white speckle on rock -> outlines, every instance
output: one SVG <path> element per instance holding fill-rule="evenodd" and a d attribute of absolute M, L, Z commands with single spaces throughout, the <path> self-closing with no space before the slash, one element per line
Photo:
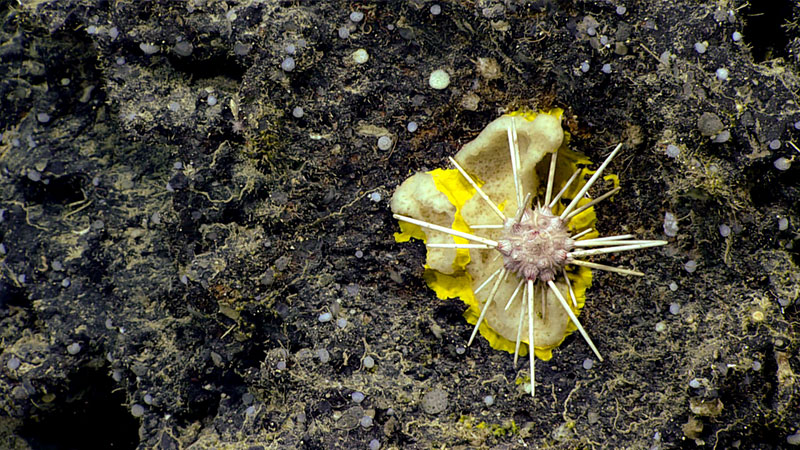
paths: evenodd
<path fill-rule="evenodd" d="M 429 86 L 434 89 L 439 90 L 445 89 L 449 86 L 450 82 L 450 78 L 449 74 L 445 71 L 441 69 L 437 69 L 432 72 L 429 77 Z"/>
<path fill-rule="evenodd" d="M 360 64 L 365 64 L 369 59 L 369 55 L 368 53 L 365 49 L 361 48 L 352 53 L 352 57 L 353 61 L 357 64 L 362 65 Z"/>
<path fill-rule="evenodd" d="M 350 13 L 349 18 L 352 22 L 357 23 L 361 22 L 364 18 L 364 13 L 360 11 L 354 11 Z"/>
<path fill-rule="evenodd" d="M 783 157 L 781 157 L 777 159 L 773 162 L 775 168 L 781 171 L 785 171 L 789 169 L 791 166 L 791 160 L 788 160 L 790 159 Z"/>
<path fill-rule="evenodd" d="M 680 153 L 680 149 L 677 145 L 671 144 L 669 144 L 666 149 L 666 153 L 668 157 L 672 158 L 676 158 Z"/>
<path fill-rule="evenodd" d="M 704 54 L 706 51 L 708 46 L 707 42 L 698 42 L 694 44 L 694 48 L 696 52 L 700 54 Z"/>
<path fill-rule="evenodd" d="M 665 214 L 663 228 L 666 235 L 670 237 L 675 237 L 677 234 L 679 229 L 678 222 L 677 218 L 670 212 L 666 212 Z"/>
<path fill-rule="evenodd" d="M 295 69 L 296 65 L 294 58 L 290 57 L 286 57 L 281 63 L 281 69 L 286 72 L 290 72 Z"/>
<path fill-rule="evenodd" d="M 379 137 L 377 143 L 377 145 L 380 150 L 388 150 L 392 147 L 393 141 L 393 139 L 389 136 L 384 135 Z"/>
<path fill-rule="evenodd" d="M 134 417 L 138 418 L 143 416 L 145 411 L 144 407 L 142 405 L 138 404 L 134 404 L 131 408 L 131 413 Z"/>

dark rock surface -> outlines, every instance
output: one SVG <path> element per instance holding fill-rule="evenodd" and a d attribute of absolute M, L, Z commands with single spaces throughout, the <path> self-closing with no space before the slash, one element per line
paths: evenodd
<path fill-rule="evenodd" d="M 442 2 L 395 2 L 19 0 L 0 3 L 0 448 L 368 448 L 373 439 L 384 448 L 674 448 L 783 448 L 799 430 L 800 152 L 792 145 L 800 134 L 800 7 L 788 0 L 767 2 L 482 0 Z M 510 355 L 492 350 L 482 338 L 462 352 L 470 332 L 460 300 L 438 301 L 422 280 L 423 244 L 397 244 L 387 202 L 397 184 L 416 171 L 447 166 L 447 158 L 505 110 L 563 108 L 572 146 L 598 162 L 620 141 L 628 147 L 609 169 L 620 176 L 622 192 L 597 208 L 600 233 L 663 236 L 664 213 L 676 216 L 680 230 L 668 247 L 617 256 L 612 262 L 648 273 L 638 279 L 597 272 L 581 319 L 607 360 L 584 369 L 591 352 L 579 338 L 569 337 L 550 362 L 537 364 L 537 398 L 524 394 Z M 451 74 L 445 90 L 430 89 L 427 76 L 438 68 Z M 705 113 L 718 118 L 712 133 L 698 123 Z M 795 163 L 783 172 L 772 165 L 781 156 Z M 379 150 L 377 140 L 385 134 L 393 139 L 390 150 Z M 359 66 L 351 57 L 365 48 L 370 59 Z M 354 9 L 365 13 L 357 24 L 348 19 Z M 674 158 L 665 153 L 670 143 L 681 150 Z M 683 268 L 687 261 L 698 262 L 693 274 Z M 733 231 L 721 237 L 721 223 Z"/>

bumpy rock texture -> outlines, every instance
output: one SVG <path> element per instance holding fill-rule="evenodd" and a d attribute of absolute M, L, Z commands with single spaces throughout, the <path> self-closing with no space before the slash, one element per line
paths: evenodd
<path fill-rule="evenodd" d="M 520 446 L 563 448 L 733 448 L 775 448 L 797 431 L 800 388 L 798 280 L 800 209 L 800 160 L 785 172 L 774 169 L 773 160 L 800 156 L 789 143 L 797 140 L 800 39 L 800 6 L 789 0 L 767 2 L 663 0 L 619 5 L 604 1 L 444 1 L 436 16 L 427 2 L 163 1 L 44 0 L 0 3 L 0 425 L 0 448 L 366 448 L 374 438 L 385 448 L 512 448 Z M 520 390 L 508 353 L 493 351 L 482 341 L 462 352 L 469 331 L 459 302 L 438 302 L 422 281 L 423 245 L 395 244 L 389 205 L 368 198 L 376 191 L 385 199 L 409 174 L 440 166 L 503 110 L 564 108 L 572 145 L 597 162 L 620 140 L 631 148 L 608 168 L 623 181 L 621 193 L 597 209 L 601 234 L 660 233 L 665 210 L 679 219 L 679 233 L 666 248 L 617 258 L 649 276 L 632 279 L 597 273 L 582 320 L 607 359 L 588 371 L 581 366 L 590 350 L 571 337 L 537 372 L 543 394 L 532 400 Z M 428 75 L 438 68 L 450 73 L 450 86 L 439 92 L 428 87 Z M 705 112 L 720 118 L 713 137 L 697 123 Z M 445 407 L 426 408 L 427 393 L 444 391 Z M 358 66 L 350 57 L 359 47 L 368 50 L 369 62 Z M 379 136 L 393 137 L 392 149 L 378 150 Z M 348 19 L 352 7 L 365 13 L 358 24 Z M 674 159 L 664 153 L 670 143 L 681 149 Z M 296 64 L 289 73 L 280 68 L 290 55 Z M 342 321 L 318 322 L 323 311 Z M 354 390 L 366 395 L 357 406 L 350 396 Z M 688 260 L 698 261 L 694 274 L 683 269 Z M 696 42 L 709 42 L 702 55 L 693 48 Z M 370 370 L 360 363 L 368 355 L 376 362 Z M 731 227 L 728 237 L 718 234 L 721 223 Z M 405 131 L 410 120 L 420 124 L 415 133 Z M 715 74 L 720 67 L 729 71 L 723 82 Z"/>

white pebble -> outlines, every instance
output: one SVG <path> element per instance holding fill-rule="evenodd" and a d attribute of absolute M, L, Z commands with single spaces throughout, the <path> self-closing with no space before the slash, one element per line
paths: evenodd
<path fill-rule="evenodd" d="M 732 40 L 735 42 L 739 42 L 742 38 L 743 37 L 741 33 L 737 31 L 736 31 L 732 33 Z"/>
<path fill-rule="evenodd" d="M 343 26 L 338 29 L 338 36 L 342 39 L 346 39 L 350 36 L 350 32 L 348 28 L 344 26 Z"/>
<path fill-rule="evenodd" d="M 290 72 L 295 69 L 296 65 L 294 58 L 290 57 L 286 57 L 281 63 L 281 69 L 286 72 Z"/>
<path fill-rule="evenodd" d="M 588 62 L 587 61 L 583 61 L 580 66 L 580 70 L 584 73 L 588 72 L 590 70 L 590 66 Z"/>
<path fill-rule="evenodd" d="M 728 79 L 729 73 L 728 69 L 724 68 L 718 68 L 716 71 L 716 76 L 719 80 L 724 81 Z"/>
<path fill-rule="evenodd" d="M 457 348 L 456 346 L 456 353 L 460 355 L 462 355 L 466 352 L 466 348 L 462 346 L 458 346 Z"/>
<path fill-rule="evenodd" d="M 694 48 L 697 53 L 702 54 L 706 52 L 708 44 L 706 43 L 704 43 L 698 42 L 694 44 Z"/>
<path fill-rule="evenodd" d="M 48 113 L 42 112 L 41 113 L 37 113 L 37 120 L 41 123 L 46 123 L 50 121 L 50 116 Z"/>
<path fill-rule="evenodd" d="M 494 398 L 492 395 L 488 395 L 484 397 L 483 401 L 486 406 L 492 406 L 494 403 Z"/>
<path fill-rule="evenodd" d="M 410 121 L 407 125 L 407 130 L 412 133 L 416 131 L 418 129 L 418 125 L 417 122 L 413 121 Z"/>
<path fill-rule="evenodd" d="M 373 202 L 377 203 L 381 201 L 383 199 L 382 198 L 381 194 L 377 192 L 374 192 L 369 195 L 369 199 Z"/>
<path fill-rule="evenodd" d="M 784 171 L 788 170 L 791 166 L 791 160 L 788 160 L 790 159 L 784 157 L 780 157 L 774 161 L 774 167 L 779 170 Z"/>
<path fill-rule="evenodd" d="M 364 17 L 364 13 L 360 11 L 354 11 L 350 13 L 349 18 L 352 22 L 357 23 L 362 21 Z"/>
<path fill-rule="evenodd" d="M 672 158 L 676 158 L 680 153 L 680 149 L 677 145 L 671 144 L 669 144 L 666 149 L 666 153 L 668 157 Z"/>
<path fill-rule="evenodd" d="M 430 13 L 433 15 L 437 15 L 441 14 L 441 6 L 438 4 L 433 4 L 430 9 Z"/>
<path fill-rule="evenodd" d="M 21 364 L 21 361 L 18 357 L 14 356 L 7 361 L 7 368 L 12 371 L 18 369 Z"/>
<path fill-rule="evenodd" d="M 79 353 L 81 349 L 81 345 L 78 343 L 71 343 L 67 348 L 68 353 L 72 355 Z"/>
<path fill-rule="evenodd" d="M 675 315 L 679 314 L 681 309 L 681 305 L 678 303 L 672 303 L 670 306 L 669 310 L 672 315 Z"/>
<path fill-rule="evenodd" d="M 355 63 L 360 65 L 366 63 L 369 59 L 369 55 L 368 53 L 365 49 L 361 48 L 353 52 L 352 56 L 353 60 Z"/>
<path fill-rule="evenodd" d="M 292 113 L 293 117 L 298 118 L 298 119 L 303 117 L 304 115 L 304 111 L 302 107 L 298 106 L 297 106 L 293 108 Z"/>
<path fill-rule="evenodd" d="M 392 147 L 393 141 L 391 137 L 389 136 L 384 135 L 379 137 L 377 143 L 378 148 L 381 150 L 388 150 Z"/>
<path fill-rule="evenodd" d="M 373 425 L 373 421 L 372 417 L 366 415 L 361 418 L 360 423 L 363 428 L 369 428 Z"/>
<path fill-rule="evenodd" d="M 788 229 L 788 219 L 784 217 L 778 219 L 778 228 L 780 231 L 784 231 Z"/>
<path fill-rule="evenodd" d="M 800 445 L 800 432 L 797 432 L 797 433 L 790 435 L 786 437 L 786 442 L 791 445 Z"/>
<path fill-rule="evenodd" d="M 320 314 L 318 318 L 319 322 L 325 323 L 331 321 L 332 319 L 332 314 L 328 312 Z"/>
<path fill-rule="evenodd" d="M 362 258 L 363 256 L 363 251 L 359 250 L 358 250 L 355 252 L 355 256 L 358 258 Z"/>
<path fill-rule="evenodd" d="M 586 358 L 583 362 L 583 367 L 585 370 L 589 370 L 592 369 L 593 365 L 593 360 L 590 358 Z"/>
<path fill-rule="evenodd" d="M 381 446 L 380 441 L 377 439 L 372 439 L 369 443 L 369 449 L 372 450 L 379 450 Z"/>
<path fill-rule="evenodd" d="M 729 130 L 723 130 L 717 135 L 713 138 L 713 142 L 716 143 L 723 143 L 727 142 L 730 138 L 731 134 Z"/>
<path fill-rule="evenodd" d="M 778 139 L 774 139 L 769 142 L 769 148 L 772 150 L 776 150 L 780 148 L 781 146 L 781 141 Z"/>
<path fill-rule="evenodd" d="M 341 329 L 345 328 L 347 325 L 347 320 L 343 318 L 338 318 L 336 322 L 337 326 Z"/>
<path fill-rule="evenodd" d="M 316 356 L 320 361 L 322 363 L 326 363 L 330 360 L 330 356 L 329 352 L 325 349 L 324 348 L 322 349 L 318 349 L 316 352 Z"/>
<path fill-rule="evenodd" d="M 678 284 L 674 281 L 669 284 L 669 289 L 674 292 L 677 291 L 678 288 Z"/>
<path fill-rule="evenodd" d="M 131 408 L 131 413 L 135 418 L 142 417 L 144 414 L 145 410 L 143 406 L 138 404 L 134 404 Z"/>
<path fill-rule="evenodd" d="M 692 273 L 696 271 L 697 266 L 697 262 L 693 260 L 688 260 L 684 265 L 685 270 L 690 273 Z"/>
<path fill-rule="evenodd" d="M 374 367 L 375 363 L 374 359 L 370 356 L 366 356 L 362 361 L 365 368 L 370 369 Z"/>
<path fill-rule="evenodd" d="M 689 386 L 696 389 L 700 387 L 701 385 L 700 381 L 696 378 L 694 378 L 689 382 Z"/>
<path fill-rule="evenodd" d="M 353 391 L 355 392 L 351 393 L 351 397 L 352 401 L 356 403 L 360 403 L 365 399 L 365 395 L 362 393 L 358 391 Z"/>
<path fill-rule="evenodd" d="M 752 368 L 753 370 L 758 371 L 761 369 L 762 365 L 762 364 L 760 361 L 756 360 L 754 360 L 752 364 Z"/>
<path fill-rule="evenodd" d="M 725 237 L 729 236 L 731 232 L 731 228 L 726 224 L 722 224 L 720 225 L 719 226 L 719 232 L 721 236 Z"/>
<path fill-rule="evenodd" d="M 603 73 L 610 74 L 612 70 L 612 69 L 610 64 L 607 63 L 603 65 L 601 70 L 602 70 Z"/>
<path fill-rule="evenodd" d="M 139 47 L 142 51 L 144 53 L 147 55 L 151 55 L 156 53 L 160 50 L 158 46 L 146 43 L 141 43 L 140 42 Z"/>
<path fill-rule="evenodd" d="M 217 104 L 217 100 L 216 96 L 212 95 L 209 95 L 207 98 L 207 103 L 209 106 L 213 106 Z"/>
<path fill-rule="evenodd" d="M 450 82 L 450 78 L 448 73 L 441 69 L 437 69 L 432 72 L 429 77 L 429 86 L 434 89 L 441 90 L 445 89 L 449 86 Z"/>
<path fill-rule="evenodd" d="M 627 10 L 625 6 L 623 5 L 621 5 L 616 7 L 616 13 L 621 16 L 625 14 Z"/>
<path fill-rule="evenodd" d="M 667 327 L 665 323 L 663 322 L 658 322 L 656 325 L 655 330 L 658 332 L 663 332 L 665 331 Z"/>
<path fill-rule="evenodd" d="M 665 214 L 663 228 L 666 235 L 670 237 L 675 237 L 677 234 L 679 229 L 678 225 L 678 221 L 676 217 L 670 212 L 666 212 Z"/>

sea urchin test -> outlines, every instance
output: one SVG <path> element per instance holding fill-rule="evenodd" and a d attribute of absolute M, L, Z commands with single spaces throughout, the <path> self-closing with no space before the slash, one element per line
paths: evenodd
<path fill-rule="evenodd" d="M 591 268 L 628 275 L 644 275 L 637 271 L 587 261 L 585 257 L 665 245 L 665 240 L 636 240 L 630 234 L 601 237 L 594 228 L 596 220 L 594 205 L 619 191 L 619 186 L 593 200 L 585 195 L 623 146 L 618 145 L 595 172 L 578 166 L 591 163 L 585 157 L 567 148 L 565 134 L 561 128 L 561 109 L 545 113 L 514 113 L 502 116 L 489 124 L 475 139 L 467 144 L 450 160 L 455 169 L 439 169 L 413 175 L 398 187 L 391 201 L 391 208 L 402 230 L 394 236 L 399 243 L 414 238 L 423 240 L 427 247 L 425 280 L 441 299 L 460 297 L 469 307 L 464 316 L 474 327 L 468 346 L 480 331 L 493 348 L 513 352 L 515 366 L 519 356 L 530 355 L 531 394 L 535 394 L 535 357 L 549 361 L 553 350 L 573 331 L 578 330 L 599 360 L 604 360 L 577 317 L 585 303 L 585 291 L 592 284 Z M 604 176 L 618 184 L 616 175 Z"/>

